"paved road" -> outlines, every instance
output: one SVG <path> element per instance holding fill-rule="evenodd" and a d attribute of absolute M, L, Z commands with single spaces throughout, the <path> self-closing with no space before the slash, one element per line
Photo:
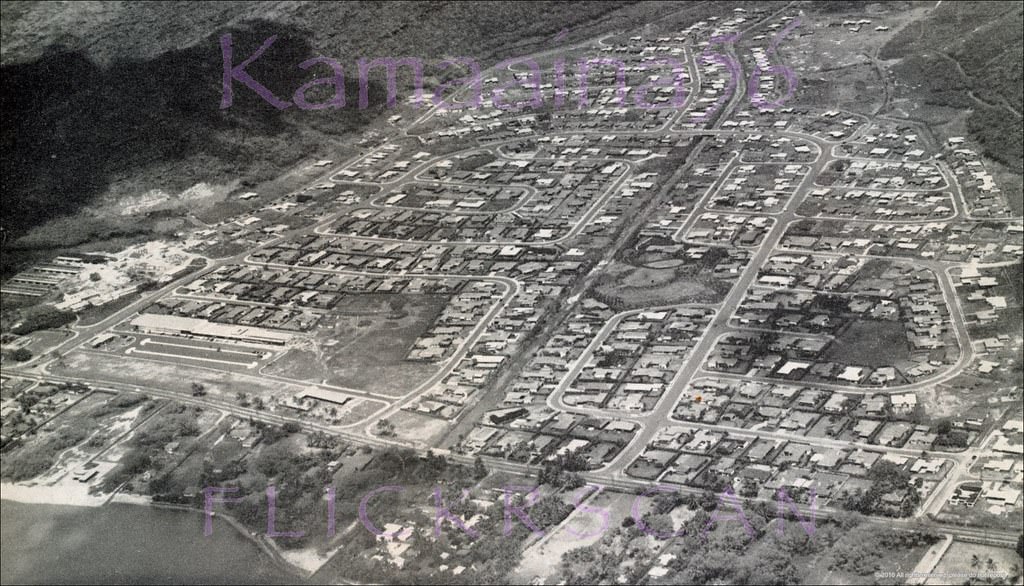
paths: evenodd
<path fill-rule="evenodd" d="M 729 330 L 727 323 L 742 300 L 761 267 L 779 243 L 789 222 L 796 219 L 796 210 L 808 193 L 814 177 L 833 159 L 830 149 L 825 148 L 825 141 L 814 136 L 813 140 L 819 148 L 819 157 L 810 166 L 809 170 L 784 208 L 743 271 L 722 302 L 712 323 L 690 352 L 690 358 L 674 378 L 654 409 L 641 418 L 642 429 L 633 442 L 602 470 L 614 477 L 620 476 L 632 461 L 641 454 L 663 425 L 670 420 L 674 407 L 688 384 L 701 373 L 701 367 L 712 350 L 719 335 Z M 715 190 L 711 189 L 704 197 L 695 211 L 699 210 Z M 692 212 L 687 224 L 692 224 L 697 214 Z M 736 95 L 746 95 L 742 85 Z"/>
<path fill-rule="evenodd" d="M 215 409 L 243 419 L 249 419 L 279 425 L 292 422 L 299 424 L 308 431 L 317 431 L 341 438 L 358 445 L 366 445 L 382 448 L 404 448 L 406 444 L 389 439 L 352 432 L 341 431 L 336 428 L 312 423 L 295 416 L 282 415 L 252 408 L 244 408 L 233 403 L 208 397 L 197 397 L 156 388 L 112 382 L 97 382 L 93 379 L 82 379 L 71 377 L 25 375 L 29 380 L 57 382 L 85 382 L 95 389 L 117 392 L 141 392 L 150 396 Z M 985 529 L 941 524 L 928 519 L 897 519 L 868 517 L 867 521 L 893 529 L 912 531 L 924 529 L 938 531 L 962 538 L 1008 547 L 1016 543 L 1018 533 L 1013 531 Z M 628 478 L 609 478 L 601 472 L 587 472 L 580 474 L 587 483 L 630 494 L 639 494 L 652 487 L 654 483 Z M 484 458 L 488 469 L 518 475 L 535 476 L 540 467 L 488 458 Z M 805 518 L 813 514 L 817 518 L 826 518 L 847 512 L 829 507 L 818 507 L 814 512 L 808 506 L 800 506 L 801 513 Z M 463 465 L 472 465 L 475 458 L 450 452 L 446 450 L 433 448 L 433 452 Z M 672 485 L 673 488 L 684 494 L 703 494 L 704 490 Z M 420 445 L 415 448 L 421 452 L 426 452 L 431 446 Z"/>

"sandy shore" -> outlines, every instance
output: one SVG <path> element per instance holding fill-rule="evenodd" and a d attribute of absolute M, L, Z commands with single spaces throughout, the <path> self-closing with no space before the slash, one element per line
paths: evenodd
<path fill-rule="evenodd" d="M 297 550 L 285 550 L 277 548 L 278 554 L 288 563 L 304 572 L 307 577 L 315 573 L 325 564 L 329 561 L 330 556 L 322 556 L 318 554 L 315 548 L 309 548 Z"/>
<path fill-rule="evenodd" d="M 122 492 L 117 494 L 109 501 L 115 503 L 122 503 L 148 506 L 152 504 L 152 497 L 148 496 L 124 493 Z"/>
<path fill-rule="evenodd" d="M 0 499 L 30 504 L 46 504 L 72 506 L 93 507 L 101 506 L 107 501 L 108 495 L 92 495 L 88 493 L 89 486 L 72 480 L 71 482 L 61 482 L 50 485 L 36 485 L 13 483 L 0 483 Z"/>

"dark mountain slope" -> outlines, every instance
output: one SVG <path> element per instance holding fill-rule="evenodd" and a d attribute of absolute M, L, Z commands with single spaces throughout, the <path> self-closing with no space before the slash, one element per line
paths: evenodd
<path fill-rule="evenodd" d="M 429 63 L 457 55 L 473 56 L 483 65 L 540 48 L 555 48 L 551 38 L 565 27 L 571 30 L 566 42 L 616 28 L 639 17 L 681 10 L 673 4 L 632 5 L 627 2 L 343 2 L 185 2 L 81 3 L 9 2 L 3 9 L 2 102 L 3 227 L 8 242 L 49 220 L 71 214 L 102 197 L 105 202 L 159 188 L 172 193 L 201 181 L 224 182 L 236 178 L 257 182 L 280 175 L 301 160 L 331 152 L 331 146 L 385 111 L 378 83 L 371 85 L 371 108 L 361 112 L 355 106 L 355 62 L 359 57 L 416 56 Z M 236 83 L 236 103 L 229 110 L 220 110 L 222 59 L 218 38 L 225 32 L 233 33 L 236 63 L 252 53 L 268 36 L 279 35 L 278 41 L 248 70 L 279 96 L 287 97 L 312 75 L 296 66 L 306 59 L 320 55 L 336 59 L 346 68 L 349 108 L 322 111 L 276 110 Z"/>

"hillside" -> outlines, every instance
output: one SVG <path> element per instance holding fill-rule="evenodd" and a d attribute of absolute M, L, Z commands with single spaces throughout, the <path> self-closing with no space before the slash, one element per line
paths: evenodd
<path fill-rule="evenodd" d="M 223 61 L 218 40 L 224 32 L 233 33 L 236 63 L 248 56 L 270 35 L 279 39 L 248 71 L 277 95 L 288 96 L 311 76 L 296 65 L 314 56 L 330 56 L 346 67 L 348 102 L 354 105 L 357 88 L 354 62 L 361 57 L 416 56 L 431 64 L 449 56 L 472 56 L 483 65 L 543 48 L 556 48 L 551 39 L 564 28 L 570 30 L 563 44 L 625 26 L 626 22 L 682 10 L 674 4 L 635 5 L 629 2 L 369 2 L 347 3 L 293 2 L 207 2 L 82 3 L 9 2 L 2 12 L 3 140 L 4 273 L 19 261 L 15 252 L 137 235 L 153 228 L 148 224 L 84 212 L 97 203 L 110 205 L 157 188 L 173 194 L 201 182 L 223 186 L 248 187 L 270 179 L 315 156 L 339 157 L 358 131 L 384 112 L 380 80 L 371 86 L 371 107 L 363 112 L 354 107 L 322 111 L 276 110 L 238 83 L 232 108 L 219 110 Z M 28 240 L 18 238 L 46 225 Z"/>
<path fill-rule="evenodd" d="M 1021 58 L 1024 23 L 1024 5 L 1020 2 L 949 2 L 938 5 L 927 17 L 909 25 L 882 49 L 879 56 L 886 60 L 899 60 L 894 69 L 896 76 L 921 95 L 926 104 L 971 111 L 965 124 L 971 135 L 983 145 L 986 155 L 998 161 L 1018 175 L 1024 172 L 1021 115 L 1024 110 L 1024 78 Z"/>

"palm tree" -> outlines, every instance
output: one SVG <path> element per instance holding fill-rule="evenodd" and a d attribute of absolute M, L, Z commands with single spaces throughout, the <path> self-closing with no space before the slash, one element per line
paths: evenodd
<path fill-rule="evenodd" d="M 976 568 L 980 566 L 980 559 L 978 555 L 974 554 L 972 557 L 971 562 L 971 566 L 972 568 Z"/>

